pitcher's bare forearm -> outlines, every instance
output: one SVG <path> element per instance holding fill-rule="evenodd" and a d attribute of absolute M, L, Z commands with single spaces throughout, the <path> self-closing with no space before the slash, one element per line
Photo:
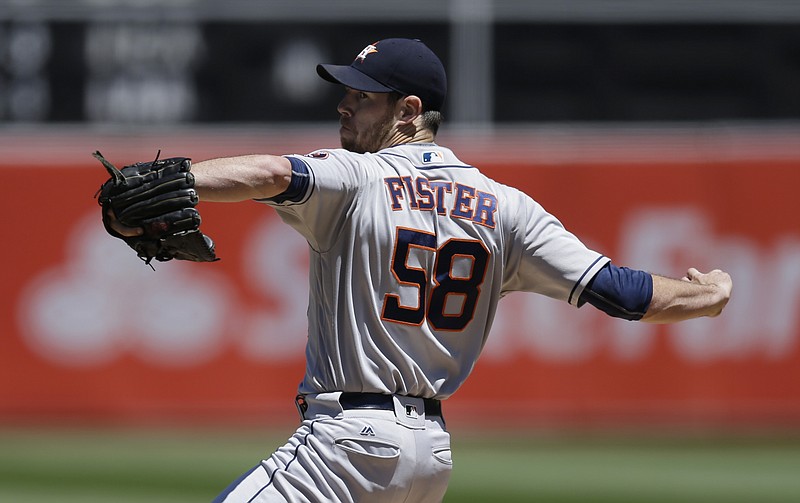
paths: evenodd
<path fill-rule="evenodd" d="M 720 270 L 714 270 L 705 274 L 701 273 L 696 269 L 692 268 L 687 272 L 687 276 L 679 280 L 653 275 L 653 295 L 648 309 L 641 321 L 653 323 L 671 323 L 704 316 L 713 317 L 720 314 L 730 298 L 732 287 L 732 281 L 728 274 Z"/>
<path fill-rule="evenodd" d="M 269 155 L 246 155 L 241 156 L 213 159 L 196 163 L 192 167 L 192 172 L 195 176 L 196 182 L 195 186 L 201 201 L 232 202 L 273 197 L 285 191 L 291 181 L 292 173 L 290 161 L 284 157 Z"/>

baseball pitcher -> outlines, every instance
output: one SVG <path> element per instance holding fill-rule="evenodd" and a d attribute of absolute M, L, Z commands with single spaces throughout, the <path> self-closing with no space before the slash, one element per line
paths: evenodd
<path fill-rule="evenodd" d="M 307 363 L 296 401 L 302 423 L 287 443 L 224 490 L 216 502 L 439 502 L 444 497 L 452 466 L 449 435 L 444 421 L 445 402 L 469 376 L 488 337 L 500 298 L 512 291 L 539 293 L 579 307 L 587 303 L 614 317 L 647 322 L 672 322 L 720 313 L 731 295 L 732 281 L 726 272 L 691 270 L 679 281 L 613 264 L 608 257 L 590 249 L 528 195 L 490 179 L 435 140 L 447 91 L 444 67 L 435 54 L 418 39 L 385 39 L 366 46 L 349 65 L 319 65 L 316 70 L 323 79 L 344 86 L 339 108 L 341 148 L 315 151 L 306 155 L 254 155 L 206 160 L 190 167 L 200 200 L 226 202 L 257 200 L 269 206 L 307 240 L 310 250 Z M 138 236 L 143 231 L 133 221 L 121 222 L 106 210 L 109 227 L 120 236 Z"/>

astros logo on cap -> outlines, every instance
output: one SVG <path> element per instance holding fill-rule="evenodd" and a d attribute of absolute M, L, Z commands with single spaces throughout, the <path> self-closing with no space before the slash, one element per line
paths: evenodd
<path fill-rule="evenodd" d="M 367 55 L 378 52 L 377 48 L 375 45 L 371 44 L 367 46 L 357 55 L 356 60 L 360 60 L 363 63 L 366 58 Z"/>

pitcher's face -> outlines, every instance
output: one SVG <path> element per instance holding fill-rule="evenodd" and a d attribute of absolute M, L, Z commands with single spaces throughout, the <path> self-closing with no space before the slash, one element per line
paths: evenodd
<path fill-rule="evenodd" d="M 372 93 L 346 88 L 345 94 L 337 108 L 340 115 L 340 139 L 342 147 L 350 151 L 358 153 L 375 152 L 389 146 L 387 142 L 395 125 L 394 106 L 397 100 L 391 99 L 391 93 Z"/>

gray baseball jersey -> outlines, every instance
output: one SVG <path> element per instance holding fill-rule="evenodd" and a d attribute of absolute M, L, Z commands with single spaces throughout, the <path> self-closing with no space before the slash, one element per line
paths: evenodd
<path fill-rule="evenodd" d="M 311 249 L 310 264 L 309 335 L 306 352 L 307 370 L 299 391 L 306 394 L 333 391 L 372 392 L 444 399 L 456 391 L 471 371 L 485 343 L 501 296 L 513 291 L 535 292 L 576 305 L 584 286 L 609 259 L 587 247 L 525 193 L 484 176 L 479 170 L 460 161 L 450 150 L 435 144 L 410 144 L 388 148 L 373 154 L 357 154 L 341 149 L 320 151 L 304 156 L 291 156 L 296 177 L 307 177 L 302 191 L 289 201 L 267 201 L 285 221 L 306 237 Z"/>

